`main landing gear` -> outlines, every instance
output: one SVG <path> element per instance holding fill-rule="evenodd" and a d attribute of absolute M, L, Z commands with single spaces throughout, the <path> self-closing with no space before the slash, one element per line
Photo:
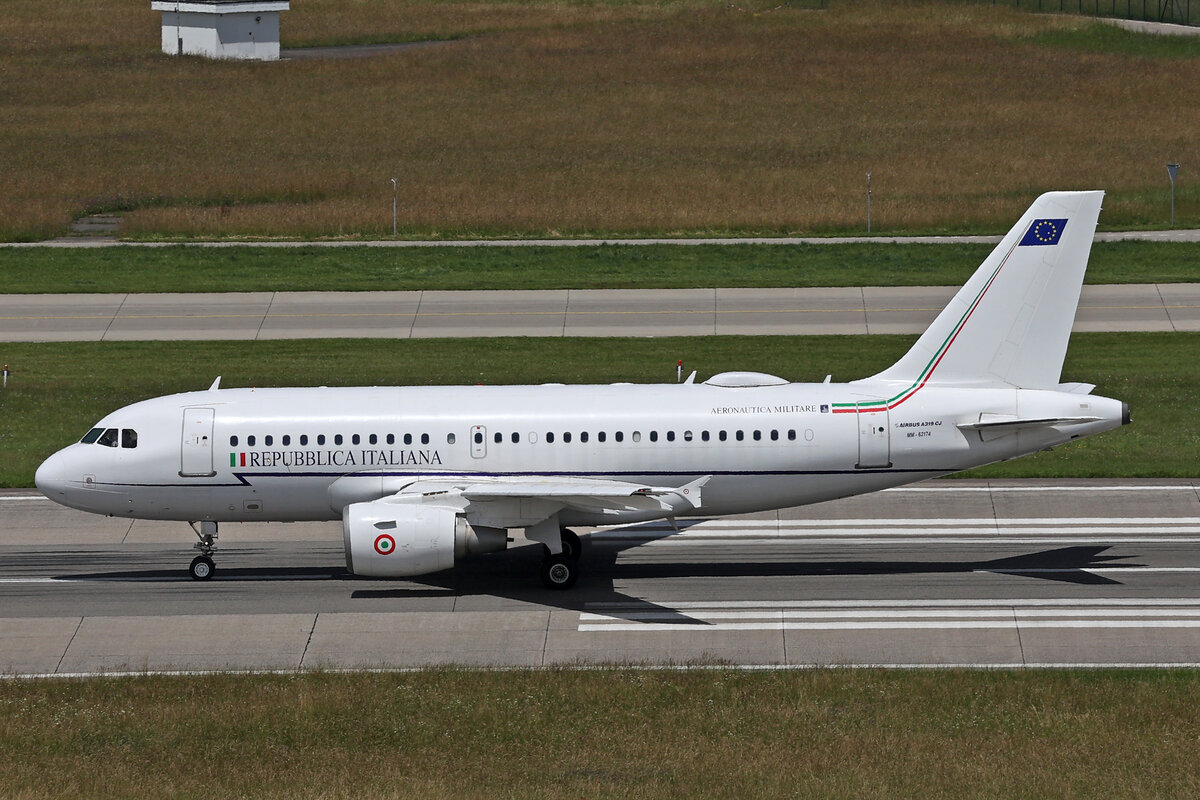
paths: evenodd
<path fill-rule="evenodd" d="M 564 528 L 560 530 L 562 553 L 552 554 L 549 548 L 543 545 L 544 557 L 540 571 L 542 582 L 548 589 L 563 590 L 571 588 L 579 577 L 579 563 L 582 551 L 579 537 L 571 530 Z"/>
<path fill-rule="evenodd" d="M 215 570 L 215 564 L 211 556 L 216 548 L 215 542 L 218 537 L 217 523 L 212 521 L 202 521 L 198 530 L 195 523 L 190 523 L 199 540 L 193 547 L 201 553 L 190 562 L 189 573 L 194 580 L 210 580 Z"/>

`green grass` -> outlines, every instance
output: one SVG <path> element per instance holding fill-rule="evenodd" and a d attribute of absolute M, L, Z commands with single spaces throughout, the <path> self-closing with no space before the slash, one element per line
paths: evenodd
<path fill-rule="evenodd" d="M 13 798 L 147 798 L 268 797 L 281 798 L 645 798 L 684 797 L 923 798 L 978 797 L 999 798 L 1194 798 L 1200 790 L 1195 744 L 1200 733 L 1200 672 L 1188 671 L 785 671 L 781 672 L 588 670 L 492 671 L 441 669 L 409 673 L 160 677 L 0 682 L 0 793 Z"/>
<path fill-rule="evenodd" d="M 1152 35 L 1123 29 L 1111 24 L 1087 23 L 1075 27 L 1055 28 L 1039 32 L 1029 38 L 1032 43 L 1079 52 L 1120 55 L 1151 59 L 1200 59 L 1200 36 L 1188 35 Z M 1200 21 L 1200 11 L 1196 17 Z"/>
<path fill-rule="evenodd" d="M 0 248 L 0 281 L 8 293 L 73 292 L 181 292 L 351 290 L 758 287 L 897 285 L 957 285 L 963 283 L 990 251 L 991 245 L 953 244 L 850 244 L 842 245 L 771 245 L 538 247 L 334 248 L 195 247 L 70 249 L 46 248 Z M 1200 280 L 1200 243 L 1127 242 L 1094 244 L 1087 278 L 1089 283 L 1192 282 Z"/>
<path fill-rule="evenodd" d="M 151 396 L 206 388 L 219 373 L 225 386 L 444 384 L 656 382 L 673 382 L 677 358 L 704 377 L 724 370 L 743 369 L 773 372 L 793 380 L 820 381 L 830 371 L 838 382 L 867 376 L 892 363 L 913 342 L 913 336 L 870 336 L 584 339 L 510 338 L 450 340 L 313 340 L 226 342 L 4 344 L 0 354 L 15 370 L 8 389 L 0 391 L 0 454 L 0 487 L 30 487 L 37 464 L 53 451 L 79 438 L 95 421 L 116 408 Z M 976 477 L 1195 477 L 1196 453 L 1200 451 L 1200 420 L 1195 413 L 1195 387 L 1200 384 L 1200 334 L 1164 333 L 1076 334 L 1068 353 L 1063 380 L 1097 383 L 1096 393 L 1124 400 L 1132 407 L 1136 424 L 1057 449 L 966 473 Z"/>

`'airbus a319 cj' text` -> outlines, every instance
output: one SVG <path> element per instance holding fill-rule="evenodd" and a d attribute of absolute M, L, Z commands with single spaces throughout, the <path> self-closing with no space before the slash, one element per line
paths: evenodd
<path fill-rule="evenodd" d="M 1127 404 L 1091 394 L 1091 384 L 1060 384 L 1061 370 L 1100 208 L 1102 192 L 1051 192 L 1038 198 L 904 357 L 877 375 L 847 383 L 798 384 L 762 373 L 730 372 L 680 384 L 227 389 L 218 387 L 141 401 L 105 416 L 81 440 L 46 459 L 35 478 L 45 496 L 76 509 L 121 517 L 189 521 L 200 538 L 190 572 L 197 580 L 211 577 L 219 522 L 342 520 L 347 567 L 359 576 L 419 576 L 452 567 L 457 557 L 505 549 L 510 528 L 545 546 L 540 577 L 549 588 L 568 589 L 579 575 L 580 540 L 569 528 L 777 509 L 870 492 L 1034 452 L 1128 423 Z"/>

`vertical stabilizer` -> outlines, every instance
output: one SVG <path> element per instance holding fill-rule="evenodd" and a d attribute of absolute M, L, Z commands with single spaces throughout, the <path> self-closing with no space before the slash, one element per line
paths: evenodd
<path fill-rule="evenodd" d="M 1011 385 L 1026 388 L 1052 388 L 1058 384 L 1103 196 L 1102 191 L 1045 193 L 1037 199 L 903 358 L 868 381 L 896 381 L 914 389 L 925 383 L 947 385 Z"/>

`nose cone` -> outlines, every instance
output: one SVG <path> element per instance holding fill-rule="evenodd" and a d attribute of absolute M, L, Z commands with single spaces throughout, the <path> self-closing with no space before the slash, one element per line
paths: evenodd
<path fill-rule="evenodd" d="M 35 483 L 38 489 L 48 498 L 60 503 L 65 503 L 67 483 L 64 452 L 60 451 L 50 456 L 40 465 L 35 474 Z"/>

